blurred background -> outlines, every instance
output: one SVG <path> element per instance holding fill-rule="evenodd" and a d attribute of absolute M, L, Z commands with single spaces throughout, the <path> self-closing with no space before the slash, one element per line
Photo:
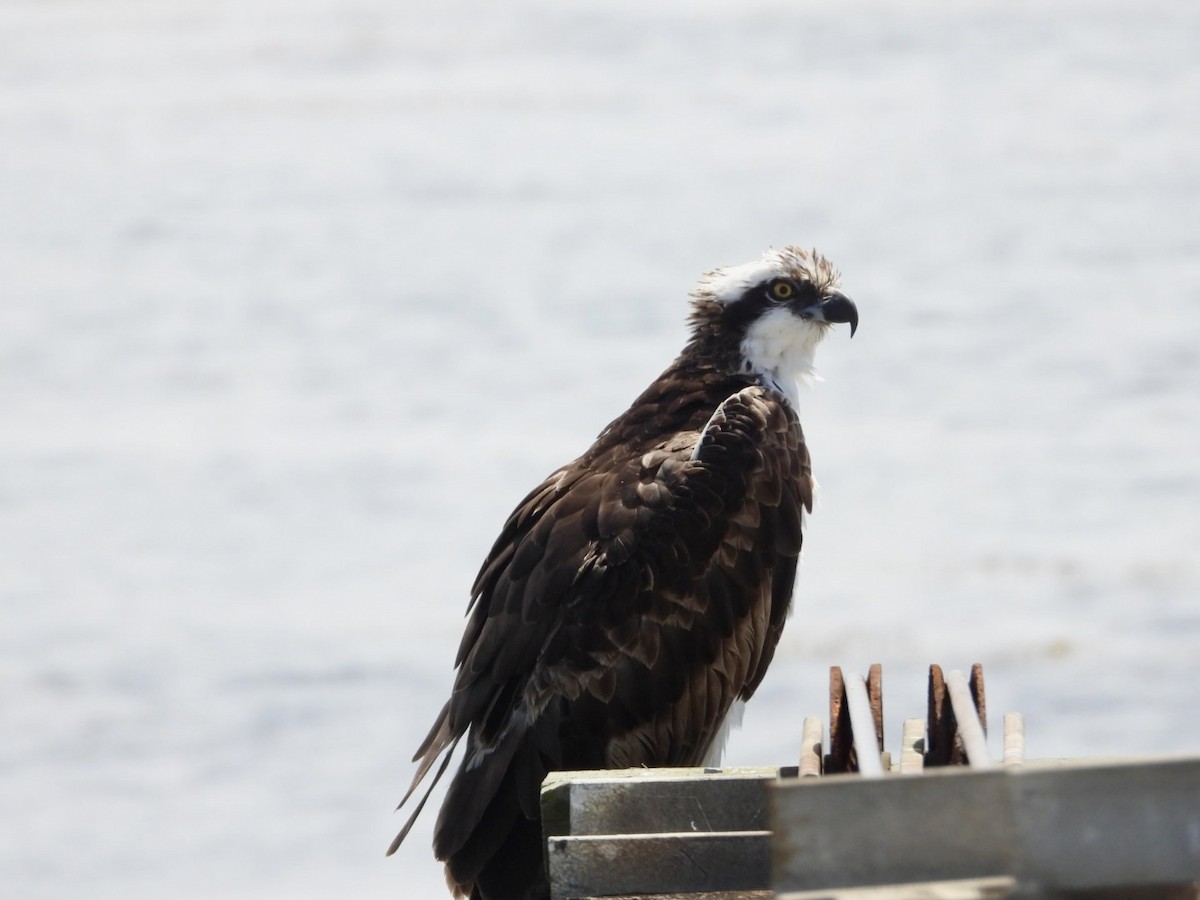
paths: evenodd
<path fill-rule="evenodd" d="M 804 394 L 802 415 L 823 493 L 809 528 L 794 614 L 773 668 L 727 753 L 728 764 L 794 764 L 804 714 L 825 714 L 828 666 L 884 665 L 888 748 L 898 750 L 900 720 L 923 714 L 926 666 L 985 664 L 991 713 L 1025 712 L 1031 757 L 1200 752 L 1200 8 L 1191 2 L 606 2 L 326 0 L 0 1 L 0 817 L 2 893 L 15 898 L 439 897 L 444 887 L 429 847 L 433 807 L 395 859 L 384 859 L 414 751 L 447 694 L 470 581 L 506 515 L 531 485 L 582 449 L 670 360 L 685 340 L 686 293 L 705 269 L 752 260 L 769 245 L 813 245 L 837 264 L 863 319 L 853 343 L 841 329 L 821 349 L 822 384 Z"/>

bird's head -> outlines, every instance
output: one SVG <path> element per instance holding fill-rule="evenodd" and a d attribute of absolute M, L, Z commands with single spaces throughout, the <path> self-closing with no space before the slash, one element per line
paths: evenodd
<path fill-rule="evenodd" d="M 720 268 L 705 274 L 691 294 L 693 304 L 691 318 L 693 346 L 715 353 L 723 362 L 759 374 L 791 395 L 790 382 L 812 377 L 815 348 L 834 323 L 849 323 L 852 337 L 859 323 L 856 305 L 838 290 L 838 274 L 824 257 L 792 245 L 777 250 L 768 250 L 760 260 L 736 266 Z"/>

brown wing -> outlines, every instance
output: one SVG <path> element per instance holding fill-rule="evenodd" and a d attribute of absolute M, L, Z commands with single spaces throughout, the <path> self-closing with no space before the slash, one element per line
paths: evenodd
<path fill-rule="evenodd" d="M 587 762 L 598 767 L 701 764 L 734 699 L 749 699 L 765 673 L 786 620 L 802 538 L 802 509 L 811 511 L 812 489 L 810 461 L 795 416 L 775 393 L 756 386 L 737 393 L 724 402 L 670 490 L 678 505 L 647 525 L 634 560 L 647 582 L 633 604 L 599 633 L 586 621 L 564 623 L 557 635 L 563 660 L 545 659 L 532 681 L 552 695 L 571 698 L 569 713 L 573 730 L 603 734 L 604 758 Z"/>
<path fill-rule="evenodd" d="M 779 394 L 755 385 L 726 397 L 700 433 L 699 422 L 632 455 L 622 449 L 639 444 L 615 422 L 589 454 L 555 473 L 526 497 L 505 525 L 475 583 L 470 618 L 457 657 L 458 673 L 451 698 L 418 753 L 421 778 L 441 754 L 469 730 L 466 757 L 448 792 L 435 830 L 435 850 L 459 885 L 489 879 L 488 869 L 515 855 L 515 839 L 532 847 L 540 864 L 536 823 L 539 784 L 548 770 L 635 765 L 697 764 L 735 698 L 749 696 L 763 676 L 785 620 L 800 547 L 802 509 L 811 507 L 811 481 L 807 454 L 796 418 Z"/>

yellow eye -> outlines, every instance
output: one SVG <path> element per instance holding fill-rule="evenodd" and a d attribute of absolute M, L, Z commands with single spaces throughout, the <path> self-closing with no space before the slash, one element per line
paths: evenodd
<path fill-rule="evenodd" d="M 778 300 L 786 300 L 790 298 L 794 295 L 794 288 L 788 281 L 777 281 L 771 287 L 771 293 L 774 298 Z"/>

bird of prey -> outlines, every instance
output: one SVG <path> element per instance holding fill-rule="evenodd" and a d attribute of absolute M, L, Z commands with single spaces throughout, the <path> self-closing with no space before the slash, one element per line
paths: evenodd
<path fill-rule="evenodd" d="M 812 376 L 815 348 L 835 322 L 858 326 L 856 305 L 838 290 L 838 276 L 826 258 L 790 245 L 747 264 L 716 269 L 703 276 L 691 295 L 690 338 L 676 360 L 576 459 L 556 470 L 522 500 L 505 523 L 472 586 L 467 625 L 457 653 L 453 691 L 413 758 L 420 763 L 405 802 L 436 764 L 435 778 L 388 852 L 398 848 L 460 742 L 466 750 L 435 823 L 434 848 L 454 895 L 475 900 L 540 900 L 548 897 L 538 791 L 545 774 L 556 770 L 716 764 L 732 718 L 759 685 L 774 654 L 791 601 L 806 512 L 811 512 L 813 489 L 809 455 L 798 419 L 797 381 Z"/>

